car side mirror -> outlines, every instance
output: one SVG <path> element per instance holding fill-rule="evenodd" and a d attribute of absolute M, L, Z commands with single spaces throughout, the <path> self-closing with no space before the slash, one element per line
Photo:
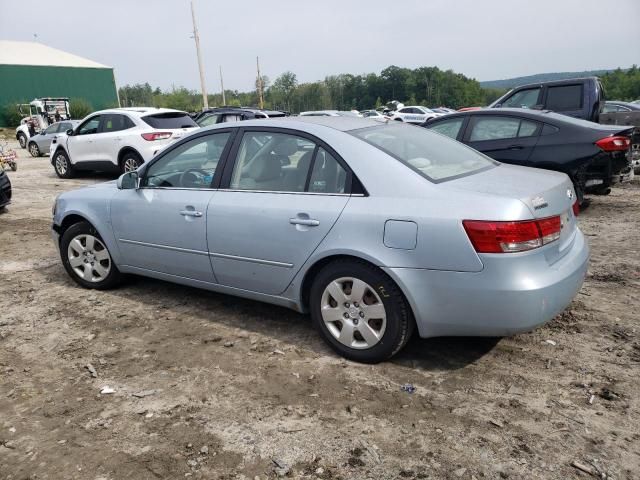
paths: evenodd
<path fill-rule="evenodd" d="M 66 132 L 67 135 L 69 136 L 73 136 L 74 132 L 74 130 L 72 129 L 68 129 Z"/>
<path fill-rule="evenodd" d="M 501 105 L 503 104 L 499 103 L 493 106 L 495 107 L 492 108 L 500 108 L 503 106 Z"/>
<path fill-rule="evenodd" d="M 538 110 L 542 110 L 544 107 L 544 105 L 542 104 L 539 104 L 532 106 L 531 109 Z"/>
<path fill-rule="evenodd" d="M 126 189 L 138 189 L 140 180 L 139 176 L 137 171 L 131 171 L 126 173 L 125 173 L 120 176 L 117 181 L 117 188 L 121 190 Z"/>

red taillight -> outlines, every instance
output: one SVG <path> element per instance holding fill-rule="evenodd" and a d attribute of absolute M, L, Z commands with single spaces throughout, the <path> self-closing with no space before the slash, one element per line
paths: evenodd
<path fill-rule="evenodd" d="M 156 132 L 152 133 L 144 133 L 140 135 L 145 139 L 145 140 L 150 141 L 162 140 L 170 138 L 173 134 L 170 132 Z"/>
<path fill-rule="evenodd" d="M 579 214 L 580 210 L 580 206 L 578 200 L 577 200 L 573 203 L 572 207 L 573 213 L 576 218 Z"/>
<path fill-rule="evenodd" d="M 631 144 L 631 141 L 629 137 L 621 136 L 613 136 L 609 137 L 606 137 L 594 143 L 605 152 L 622 151 L 628 150 Z"/>
<path fill-rule="evenodd" d="M 519 252 L 537 248 L 556 240 L 560 237 L 561 223 L 560 215 L 543 219 L 507 222 L 495 221 L 464 220 L 463 225 L 477 253 L 500 253 Z"/>

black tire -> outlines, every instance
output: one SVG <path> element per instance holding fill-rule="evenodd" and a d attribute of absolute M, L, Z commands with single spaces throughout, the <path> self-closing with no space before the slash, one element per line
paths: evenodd
<path fill-rule="evenodd" d="M 68 228 L 64 233 L 60 241 L 60 254 L 63 265 L 68 274 L 76 283 L 84 288 L 102 290 L 110 289 L 115 287 L 122 281 L 122 275 L 113 261 L 109 252 L 100 236 L 93 226 L 86 222 L 79 222 Z M 80 239 L 85 235 L 90 235 L 99 241 L 102 245 L 98 251 L 98 243 L 95 244 L 95 248 L 92 252 L 99 252 L 106 251 L 109 258 L 109 267 L 108 274 L 102 277 L 92 281 L 81 278 L 72 265 L 68 254 L 69 246 L 74 239 Z M 80 265 L 83 269 L 87 268 L 93 270 L 88 261 L 84 263 L 88 266 Z M 83 258 L 80 256 L 73 258 Z"/>
<path fill-rule="evenodd" d="M 136 153 L 131 151 L 124 154 L 120 162 L 120 167 L 121 173 L 126 173 L 132 171 L 136 169 L 144 163 L 143 159 Z M 135 165 L 135 168 L 132 166 Z"/>
<path fill-rule="evenodd" d="M 365 262 L 354 260 L 340 260 L 331 263 L 324 267 L 315 277 L 310 291 L 310 314 L 314 324 L 330 347 L 345 358 L 364 363 L 376 363 L 389 359 L 401 350 L 406 344 L 413 333 L 415 324 L 410 307 L 401 291 L 392 279 L 379 269 Z M 384 306 L 386 317 L 386 326 L 384 332 L 378 342 L 371 347 L 362 349 L 352 348 L 340 342 L 330 331 L 323 319 L 321 309 L 325 290 L 332 281 L 348 277 L 363 281 L 374 290 Z"/>
<path fill-rule="evenodd" d="M 74 169 L 72 165 L 68 156 L 64 150 L 60 149 L 54 154 L 53 162 L 53 166 L 56 173 L 59 178 L 72 178 L 74 175 Z"/>
<path fill-rule="evenodd" d="M 17 138 L 21 148 L 25 149 L 27 146 L 27 137 L 23 134 L 25 133 L 18 133 Z"/>
<path fill-rule="evenodd" d="M 35 142 L 29 142 L 28 147 L 29 153 L 30 153 L 32 157 L 40 157 L 41 153 L 38 146 Z"/>

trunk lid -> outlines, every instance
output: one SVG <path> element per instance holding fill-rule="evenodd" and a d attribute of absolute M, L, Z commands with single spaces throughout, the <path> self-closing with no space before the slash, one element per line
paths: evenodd
<path fill-rule="evenodd" d="M 529 209 L 533 218 L 544 218 L 559 215 L 561 219 L 562 228 L 559 240 L 552 243 L 545 247 L 545 255 L 551 264 L 564 255 L 573 241 L 577 224 L 577 220 L 571 209 L 576 198 L 572 183 L 568 176 L 563 173 L 547 170 L 516 166 L 507 164 L 501 164 L 496 168 L 448 182 L 449 187 L 512 199 L 517 199 L 524 203 Z M 477 220 L 495 220 L 490 218 Z"/>

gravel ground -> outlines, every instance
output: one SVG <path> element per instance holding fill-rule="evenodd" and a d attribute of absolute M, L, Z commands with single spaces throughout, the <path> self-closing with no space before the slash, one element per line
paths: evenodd
<path fill-rule="evenodd" d="M 174 478 L 262 479 L 278 477 L 332 479 L 408 479 L 581 478 L 638 479 L 640 470 L 640 333 L 637 326 L 640 315 L 640 183 L 617 188 L 608 197 L 595 197 L 579 221 L 592 246 L 592 264 L 582 291 L 564 313 L 532 333 L 501 339 L 447 338 L 423 340 L 415 338 L 397 359 L 373 367 L 341 360 L 324 345 L 306 317 L 281 308 L 143 278 L 132 278 L 118 290 L 99 292 L 80 289 L 66 276 L 50 238 L 51 202 L 57 193 L 109 178 L 90 175 L 72 180 L 58 180 L 46 158 L 33 159 L 21 149 L 19 171 L 9 173 L 14 189 L 14 202 L 0 217 L 0 479 L 135 479 Z M 417 387 L 413 395 L 400 389 L 406 382 Z M 115 393 L 100 394 L 106 385 Z"/>

